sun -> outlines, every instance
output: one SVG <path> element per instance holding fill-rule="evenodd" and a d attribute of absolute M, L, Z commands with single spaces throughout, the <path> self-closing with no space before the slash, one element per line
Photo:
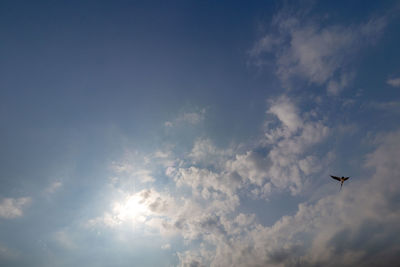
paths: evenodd
<path fill-rule="evenodd" d="M 122 223 L 126 222 L 139 223 L 143 223 L 149 215 L 150 211 L 147 206 L 143 198 L 139 194 L 136 194 L 125 197 L 122 201 L 115 202 L 113 206 L 113 211 L 114 217 L 118 222 Z"/>

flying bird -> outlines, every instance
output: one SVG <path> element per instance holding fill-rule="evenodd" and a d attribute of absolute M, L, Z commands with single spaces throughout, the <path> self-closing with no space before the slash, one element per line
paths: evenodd
<path fill-rule="evenodd" d="M 341 182 L 341 186 L 340 191 L 344 182 L 345 181 L 351 177 L 345 177 L 341 176 L 343 177 L 339 177 L 331 175 L 329 176 L 336 180 Z"/>

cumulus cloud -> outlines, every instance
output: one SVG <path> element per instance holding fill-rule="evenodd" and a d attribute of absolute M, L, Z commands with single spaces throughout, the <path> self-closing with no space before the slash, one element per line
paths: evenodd
<path fill-rule="evenodd" d="M 28 205 L 31 203 L 31 198 L 27 197 L 24 197 L 20 198 L 3 198 L 0 203 L 0 217 L 8 219 L 12 219 L 14 218 L 21 217 L 23 214 L 23 209 Z"/>
<path fill-rule="evenodd" d="M 236 225 L 225 223 L 226 235 L 231 237 L 225 239 L 221 238 L 214 242 L 216 247 L 215 251 L 209 259 L 206 252 L 196 252 L 197 258 L 190 254 L 181 261 L 187 262 L 193 260 L 211 266 L 379 266 L 396 266 L 399 259 L 400 245 L 400 228 L 398 224 L 400 217 L 399 205 L 394 200 L 399 198 L 400 184 L 397 178 L 400 174 L 399 162 L 400 156 L 400 130 L 386 135 L 380 138 L 378 147 L 366 159 L 365 166 L 373 173 L 368 177 L 359 177 L 340 192 L 336 192 L 323 197 L 313 204 L 303 203 L 299 205 L 297 213 L 292 216 L 283 216 L 280 220 L 270 227 L 266 227 L 251 221 Z M 235 221 L 239 222 L 245 219 L 241 214 Z"/>
<path fill-rule="evenodd" d="M 185 157 L 172 162 L 170 166 L 162 165 L 165 170 L 165 174 L 170 177 L 176 187 L 174 197 L 168 193 L 154 189 L 141 191 L 136 193 L 129 192 L 123 185 L 113 184 L 114 188 L 123 195 L 111 205 L 110 210 L 90 223 L 94 225 L 102 224 L 111 227 L 117 227 L 129 222 L 139 221 L 147 227 L 158 230 L 163 235 L 172 235 L 179 234 L 187 240 L 193 240 L 198 239 L 213 243 L 227 238 L 228 233 L 240 236 L 244 230 L 254 225 L 255 217 L 242 214 L 236 217 L 235 211 L 240 204 L 239 192 L 266 199 L 277 190 L 288 190 L 294 194 L 300 193 L 306 175 L 314 174 L 320 169 L 324 162 L 308 150 L 313 146 L 321 142 L 328 135 L 328 129 L 322 122 L 306 113 L 300 111 L 294 101 L 287 96 L 281 96 L 269 102 L 270 106 L 267 112 L 273 119 L 274 127 L 267 127 L 263 136 L 256 147 L 240 154 L 234 147 L 223 149 L 215 147 L 209 139 L 197 139 L 189 153 Z M 163 159 L 173 157 L 171 152 L 157 151 L 151 154 L 152 159 L 157 158 Z M 114 165 L 116 172 L 132 172 L 130 165 L 122 164 Z M 180 257 L 190 257 L 183 253 Z M 244 227 L 241 231 L 237 227 Z"/>
<path fill-rule="evenodd" d="M 211 165 L 217 167 L 222 165 L 228 158 L 232 156 L 234 150 L 232 148 L 226 149 L 222 149 L 218 148 L 214 145 L 210 139 L 201 138 L 196 140 L 192 149 L 188 156 L 192 161 L 193 164 L 198 165 L 209 166 Z"/>
<path fill-rule="evenodd" d="M 394 87 L 400 87 L 400 78 L 391 78 L 393 79 L 388 79 L 387 81 L 387 85 L 388 84 Z"/>
<path fill-rule="evenodd" d="M 208 199 L 227 198 L 234 208 L 238 201 L 236 195 L 242 189 L 252 187 L 251 191 L 253 195 L 265 198 L 276 189 L 283 190 L 288 189 L 294 194 L 300 193 L 305 176 L 319 171 L 324 162 L 310 152 L 310 148 L 321 142 L 327 137 L 329 130 L 316 116 L 300 111 L 294 101 L 284 94 L 269 101 L 270 108 L 266 111 L 274 118 L 267 125 L 265 132 L 265 137 L 260 140 L 258 146 L 243 153 L 238 153 L 234 147 L 223 149 L 216 148 L 209 139 L 200 139 L 196 140 L 192 149 L 188 156 L 189 161 L 183 166 L 176 168 L 172 166 L 166 169 L 166 175 L 173 178 L 178 187 L 186 186 L 191 188 L 193 196 Z"/>
<path fill-rule="evenodd" d="M 312 152 L 312 148 L 322 142 L 329 135 L 329 128 L 319 119 L 311 116 L 305 112 L 301 112 L 292 99 L 284 95 L 269 101 L 270 106 L 267 113 L 272 115 L 273 119 L 266 124 L 265 135 L 259 142 L 259 146 L 242 154 L 234 154 L 225 161 L 225 172 L 229 174 L 232 179 L 230 183 L 231 188 L 235 193 L 238 189 L 250 187 L 250 185 L 254 187 L 251 192 L 255 196 L 266 198 L 277 189 L 282 190 L 288 189 L 293 194 L 298 194 L 302 189 L 302 185 L 306 176 L 318 172 L 328 161 L 328 157 L 319 157 Z"/>
<path fill-rule="evenodd" d="M 299 116 L 299 112 L 297 108 L 288 97 L 284 96 L 282 96 L 277 99 L 273 101 L 273 103 L 268 112 L 277 116 L 280 121 L 288 128 L 290 132 L 294 132 L 295 131 L 301 126 L 303 122 Z"/>
<path fill-rule="evenodd" d="M 273 57 L 273 62 L 277 75 L 285 87 L 292 88 L 300 79 L 306 81 L 307 83 L 325 87 L 328 93 L 332 95 L 338 95 L 344 88 L 348 87 L 352 80 L 354 75 L 354 71 L 351 67 L 351 60 L 357 51 L 366 44 L 373 44 L 378 38 L 385 27 L 387 22 L 385 17 L 381 17 L 373 18 L 366 22 L 358 25 L 329 25 L 321 23 L 321 19 L 309 16 L 307 12 L 288 13 L 284 10 L 274 17 L 270 27 L 271 30 L 255 44 L 250 54 L 256 64 L 271 63 L 270 58 Z"/>
<path fill-rule="evenodd" d="M 211 140 L 203 138 L 195 141 L 191 150 L 180 158 L 170 150 L 158 150 L 146 156 L 145 162 L 157 163 L 170 180 L 174 188 L 151 188 L 132 192 L 122 183 L 114 183 L 112 187 L 115 191 L 108 210 L 88 222 L 88 227 L 108 227 L 115 229 L 122 227 L 142 227 L 148 235 L 156 232 L 165 237 L 180 236 L 187 248 L 177 252 L 180 266 L 371 266 L 377 265 L 378 261 L 385 262 L 385 266 L 394 266 L 400 251 L 399 228 L 399 208 L 395 200 L 399 199 L 400 184 L 396 178 L 400 176 L 399 161 L 400 131 L 384 135 L 375 140 L 376 149 L 366 157 L 365 166 L 368 177 L 353 177 L 342 190 L 316 192 L 312 200 L 300 204 L 294 215 L 284 216 L 271 226 L 264 226 L 256 214 L 247 214 L 240 211 L 241 197 L 250 195 L 265 199 L 277 192 L 287 191 L 294 195 L 299 194 L 304 188 L 330 161 L 330 153 L 319 154 L 315 148 L 329 136 L 330 129 L 315 110 L 302 111 L 293 99 L 285 94 L 268 101 L 269 106 L 266 113 L 269 118 L 266 123 L 263 135 L 253 147 L 248 147 L 240 152 L 233 147 L 222 149 L 215 147 Z M 132 173 L 134 168 L 128 164 L 114 164 L 115 173 Z M 168 164 L 162 164 L 163 160 L 176 158 Z M 168 243 L 161 249 L 170 249 Z"/>

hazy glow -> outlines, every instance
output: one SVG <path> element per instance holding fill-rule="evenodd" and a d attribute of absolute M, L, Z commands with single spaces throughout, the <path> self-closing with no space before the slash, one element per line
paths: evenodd
<path fill-rule="evenodd" d="M 142 198 L 139 195 L 135 194 L 125 198 L 123 201 L 114 203 L 113 212 L 115 220 L 119 223 L 129 222 L 136 223 L 141 223 L 145 221 L 150 212 L 146 204 Z"/>

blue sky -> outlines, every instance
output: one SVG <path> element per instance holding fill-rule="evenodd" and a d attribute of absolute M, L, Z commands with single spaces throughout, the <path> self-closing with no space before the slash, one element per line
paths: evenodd
<path fill-rule="evenodd" d="M 252 1 L 112 1 L 1 1 L 0 6 L 0 126 L 0 265 L 9 266 L 365 266 L 395 266 L 400 259 L 400 127 L 400 3 L 396 1 Z M 329 178 L 330 174 L 351 177 L 340 190 L 338 182 Z"/>

